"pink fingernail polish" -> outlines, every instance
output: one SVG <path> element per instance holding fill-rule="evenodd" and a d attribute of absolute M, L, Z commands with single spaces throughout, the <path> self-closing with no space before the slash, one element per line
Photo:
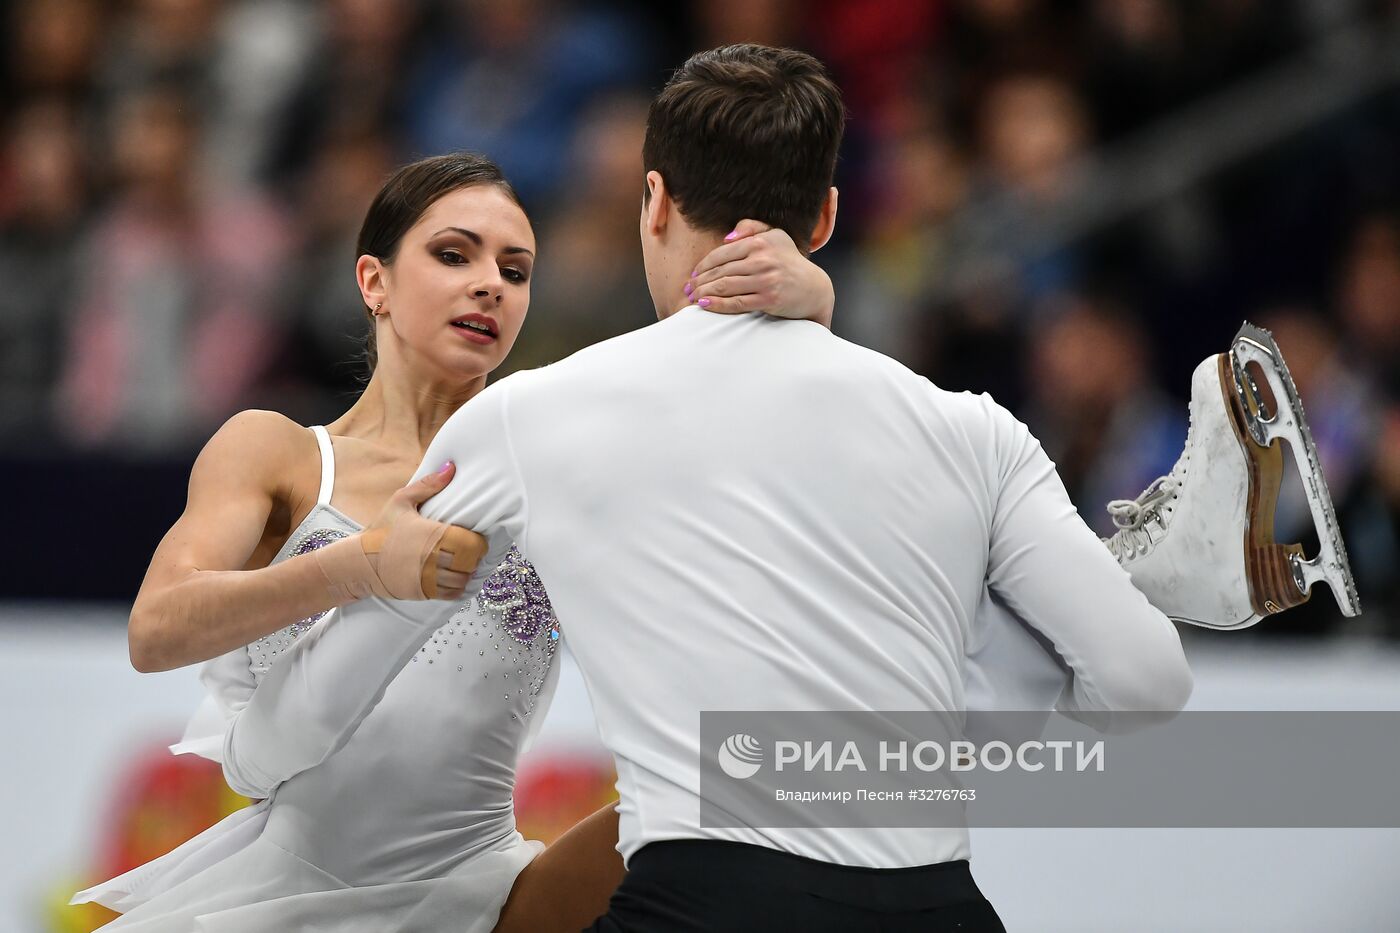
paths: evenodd
<path fill-rule="evenodd" d="M 685 284 L 684 292 L 687 297 L 691 296 L 693 291 L 693 286 L 689 283 Z"/>
<path fill-rule="evenodd" d="M 732 241 L 738 237 L 739 233 L 737 228 L 724 237 L 725 242 L 729 242 Z"/>
<path fill-rule="evenodd" d="M 702 308 L 708 308 L 711 303 L 711 298 L 703 298 L 698 301 L 698 305 Z"/>
<path fill-rule="evenodd" d="M 447 461 L 441 466 L 437 472 L 439 475 L 447 472 L 452 466 L 452 461 Z"/>

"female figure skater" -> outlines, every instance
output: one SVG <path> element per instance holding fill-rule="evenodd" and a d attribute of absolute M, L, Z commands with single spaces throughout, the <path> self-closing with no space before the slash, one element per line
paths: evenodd
<path fill-rule="evenodd" d="M 132 611 L 129 634 L 133 665 L 148 672 L 210 659 L 201 675 L 209 695 L 176 749 L 221 760 L 233 788 L 261 799 L 160 859 L 76 896 L 125 913 L 106 929 L 143 932 L 326 928 L 389 929 L 427 893 L 450 886 L 455 930 L 576 930 L 602 912 L 623 871 L 616 853 L 616 816 L 608 806 L 580 824 L 531 864 L 543 847 L 516 832 L 512 804 L 515 764 L 552 693 L 559 628 L 540 579 L 516 552 L 494 571 L 475 602 L 459 610 L 403 671 L 342 750 L 280 785 L 239 767 L 236 721 L 265 676 L 279 667 L 294 674 L 298 650 L 313 650 L 318 626 L 336 624 L 335 606 L 388 586 L 399 598 L 460 597 L 479 554 L 468 554 L 472 540 L 418 516 L 416 507 L 448 483 L 453 467 L 404 487 L 441 424 L 479 391 L 509 351 L 526 316 L 535 243 L 530 224 L 510 185 L 492 162 L 468 153 L 411 163 L 392 176 L 371 205 L 359 237 L 356 275 L 371 323 L 372 379 L 352 408 L 329 425 L 308 430 L 275 413 L 250 411 L 234 416 L 208 443 L 193 467 L 186 510 L 158 547 Z M 783 304 L 769 312 L 830 322 L 831 282 L 780 232 L 746 222 L 686 288 L 690 299 L 715 311 L 740 312 Z M 409 556 L 393 540 L 407 526 L 420 533 Z"/>

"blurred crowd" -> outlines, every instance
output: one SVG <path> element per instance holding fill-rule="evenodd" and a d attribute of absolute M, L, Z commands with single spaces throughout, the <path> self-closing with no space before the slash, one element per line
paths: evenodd
<path fill-rule="evenodd" d="M 837 238 L 817 257 L 837 283 L 837 331 L 898 358 L 947 388 L 992 392 L 1041 437 L 1087 521 L 1107 533 L 1106 501 L 1133 496 L 1172 465 L 1184 439 L 1190 370 L 1248 319 L 1274 329 L 1303 395 L 1347 533 L 1366 609 L 1400 608 L 1400 81 L 1343 84 L 1332 106 L 1288 133 L 1249 135 L 1289 111 L 1286 77 L 1310 66 L 1340 74 L 1395 35 L 1400 4 L 1389 0 L 692 0 L 683 3 L 449 0 L 16 0 L 7 6 L 0 120 L 0 460 L 79 455 L 85 461 L 187 458 L 225 417 L 244 407 L 273 408 L 307 424 L 335 418 L 361 385 L 366 318 L 353 281 L 353 242 L 365 209 L 387 172 L 407 159 L 457 148 L 477 149 L 500 161 L 527 203 L 540 243 L 530 320 L 506 370 L 539 365 L 652 320 L 637 240 L 641 142 L 648 98 L 691 51 L 741 40 L 802 47 L 825 59 L 843 88 L 852 121 L 837 180 L 843 192 Z M 1310 526 L 1298 486 L 1280 504 L 1279 535 L 1305 538 Z M 1221 100 L 1273 82 L 1285 92 L 1260 95 L 1217 119 Z M 1329 629 L 1336 620 L 1320 609 L 1295 627 Z"/>

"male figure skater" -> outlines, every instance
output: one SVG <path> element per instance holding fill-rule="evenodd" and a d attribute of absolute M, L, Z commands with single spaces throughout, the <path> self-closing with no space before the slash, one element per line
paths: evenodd
<path fill-rule="evenodd" d="M 841 340 L 817 324 L 707 315 L 673 301 L 701 257 L 744 215 L 764 219 L 815 249 L 830 237 L 837 209 L 832 176 L 844 121 L 839 93 L 817 60 L 799 52 L 735 45 L 697 55 L 682 67 L 652 105 L 644 150 L 643 255 L 660 323 L 589 348 L 556 365 L 503 380 L 445 425 L 426 457 L 457 462 L 457 478 L 423 511 L 427 517 L 476 529 L 490 540 L 486 568 L 516 542 L 541 572 L 589 689 L 603 741 L 617 758 L 621 848 L 630 872 L 598 930 L 849 930 L 879 913 L 888 929 L 1001 929 L 970 875 L 966 831 L 959 829 L 713 829 L 699 826 L 699 712 L 712 709 L 962 709 L 964 638 L 986 582 L 1054 644 L 1074 672 L 1070 706 L 1098 712 L 1181 708 L 1192 683 L 1174 626 L 1147 601 L 1071 507 L 1049 461 L 1022 425 L 987 398 L 943 393 L 891 360 Z M 430 627 L 442 609 L 367 601 L 347 611 Z"/>

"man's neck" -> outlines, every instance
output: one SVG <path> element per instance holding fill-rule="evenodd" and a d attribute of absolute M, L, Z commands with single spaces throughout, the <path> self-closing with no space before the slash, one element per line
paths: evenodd
<path fill-rule="evenodd" d="M 716 247 L 723 243 L 723 235 L 709 232 L 697 233 L 686 231 L 663 255 L 663 285 L 665 300 L 661 303 L 662 311 L 658 318 L 664 319 L 679 310 L 694 303 L 684 290 L 691 279 L 691 274 L 706 255 Z"/>

